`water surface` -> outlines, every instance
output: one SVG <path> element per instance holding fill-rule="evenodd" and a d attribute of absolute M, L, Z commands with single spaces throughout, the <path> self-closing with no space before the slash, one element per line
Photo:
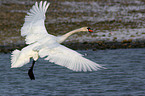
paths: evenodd
<path fill-rule="evenodd" d="M 31 81 L 26 73 L 31 65 L 30 63 L 20 68 L 14 69 L 10 69 L 10 54 L 8 54 L 0 53 L 0 84 L 1 82 L 0 95 L 3 96 L 51 96 L 55 95 L 68 96 L 119 96 L 144 96 L 145 94 L 145 74 L 144 76 L 145 70 L 145 49 L 118 49 L 114 50 L 99 50 L 95 51 L 89 50 L 79 50 L 77 51 L 83 54 L 88 54 L 85 57 L 90 59 L 100 64 L 104 64 L 107 69 L 94 72 L 74 72 L 68 69 L 48 62 L 49 61 L 44 61 L 43 59 L 39 59 L 36 63 L 34 70 L 34 73 L 37 80 Z"/>

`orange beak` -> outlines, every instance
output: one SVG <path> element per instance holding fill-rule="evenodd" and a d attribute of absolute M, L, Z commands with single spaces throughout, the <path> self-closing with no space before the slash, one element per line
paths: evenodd
<path fill-rule="evenodd" d="M 93 32 L 93 29 L 92 31 L 90 27 L 86 28 L 88 29 L 88 32 Z"/>
<path fill-rule="evenodd" d="M 94 31 L 90 29 L 87 31 L 92 32 Z"/>

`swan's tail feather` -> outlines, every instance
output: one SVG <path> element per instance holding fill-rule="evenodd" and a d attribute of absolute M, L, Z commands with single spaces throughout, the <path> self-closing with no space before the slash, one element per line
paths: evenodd
<path fill-rule="evenodd" d="M 17 60 L 20 54 L 20 51 L 16 49 L 16 50 L 13 51 L 11 57 L 11 64 L 12 62 L 11 67 L 12 68 L 13 67 Z"/>
<path fill-rule="evenodd" d="M 11 68 L 15 68 L 20 67 L 29 62 L 30 61 L 30 57 L 28 56 L 26 56 L 28 55 L 21 52 L 21 51 L 16 49 L 16 50 L 13 51 L 11 57 Z"/>

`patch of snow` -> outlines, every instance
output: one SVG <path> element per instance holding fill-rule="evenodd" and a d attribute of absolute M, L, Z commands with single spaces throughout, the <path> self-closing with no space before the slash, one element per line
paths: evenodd
<path fill-rule="evenodd" d="M 115 41 L 113 40 L 120 42 L 123 40 L 127 40 L 132 39 L 134 41 L 139 40 L 137 39 L 144 40 L 145 40 L 145 28 L 141 28 L 137 29 L 126 29 L 128 30 L 124 29 L 122 29 L 115 31 L 111 31 L 110 33 L 107 29 L 106 32 L 99 32 L 92 34 L 95 36 L 88 36 L 84 35 L 81 37 L 76 36 L 78 35 L 72 36 L 70 36 L 72 37 L 67 40 L 68 41 L 75 41 L 73 40 L 77 41 L 82 42 L 88 41 L 86 42 L 102 41 L 106 41 L 110 42 L 111 41 Z"/>

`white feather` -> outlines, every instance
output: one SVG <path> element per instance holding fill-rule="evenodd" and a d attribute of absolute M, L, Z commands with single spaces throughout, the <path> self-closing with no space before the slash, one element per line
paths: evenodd
<path fill-rule="evenodd" d="M 44 60 L 49 60 L 49 61 L 58 65 L 66 67 L 74 71 L 95 71 L 101 68 L 105 68 L 100 65 L 83 57 L 83 55 L 60 44 L 61 43 L 65 40 L 71 35 L 78 32 L 86 32 L 88 31 L 87 27 L 83 27 L 72 31 L 67 33 L 62 36 L 58 36 L 58 37 L 48 34 L 47 32 L 44 24 L 45 16 L 46 11 L 50 3 L 47 3 L 45 0 L 44 4 L 41 0 L 38 7 L 38 3 L 36 2 L 34 6 L 30 10 L 30 12 L 28 12 L 26 17 L 25 18 L 25 22 L 21 30 L 21 35 L 25 37 L 26 44 L 28 44 L 28 46 L 23 48 L 21 51 L 16 49 L 16 50 L 13 51 L 11 57 L 11 68 L 15 68 L 20 67 L 26 64 L 30 61 L 30 58 L 32 58 L 36 61 L 38 58 L 39 57 L 44 58 Z"/>
<path fill-rule="evenodd" d="M 62 45 L 60 45 L 56 47 L 51 49 L 46 47 L 40 50 L 39 52 L 39 56 L 43 58 L 44 57 L 46 57 L 45 60 L 49 60 L 49 61 L 58 65 L 64 66 L 74 71 L 93 71 L 93 70 L 95 71 L 99 69 L 100 68 L 104 68 L 98 64 L 87 59 L 83 57 L 82 56 L 82 55 L 77 52 L 70 49 Z"/>
<path fill-rule="evenodd" d="M 17 49 L 12 52 L 11 61 L 12 65 L 11 63 L 11 68 L 14 68 L 21 67 L 26 64 L 30 62 L 30 58 L 34 58 L 32 59 L 37 60 L 38 58 L 38 53 L 32 50 L 36 45 L 34 44 L 32 45 L 30 45 L 22 49 L 21 51 L 17 50 Z"/>
<path fill-rule="evenodd" d="M 25 22 L 22 28 L 21 29 L 21 35 L 26 37 L 25 42 L 26 40 L 26 44 L 30 44 L 35 42 L 39 40 L 40 39 L 41 39 L 47 35 L 49 35 L 46 30 L 44 23 L 45 17 L 45 13 L 49 5 L 49 3 L 45 4 L 47 3 L 45 1 L 44 4 L 42 2 L 42 0 L 39 5 L 39 8 L 37 2 L 35 4 L 32 8 L 31 10 L 30 8 L 30 12 L 28 12 L 25 18 Z M 33 36 L 33 38 L 29 38 L 32 37 L 29 35 L 33 35 Z M 33 34 L 38 34 L 36 35 Z M 52 36 L 51 34 L 50 37 Z"/>

